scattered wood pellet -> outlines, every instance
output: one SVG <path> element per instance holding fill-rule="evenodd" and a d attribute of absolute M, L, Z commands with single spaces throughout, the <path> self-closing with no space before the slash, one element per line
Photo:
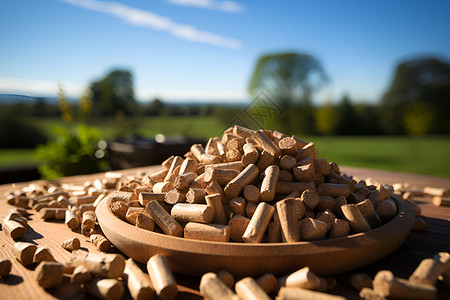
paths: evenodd
<path fill-rule="evenodd" d="M 276 300 L 287 300 L 300 299 L 313 300 L 317 299 L 326 300 L 342 300 L 346 299 L 345 297 L 334 295 L 329 294 L 321 292 L 295 287 L 281 287 L 279 291 Z"/>
<path fill-rule="evenodd" d="M 47 207 L 40 210 L 40 215 L 42 219 L 47 220 L 61 220 L 65 219 L 65 216 L 67 208 L 51 208 Z"/>
<path fill-rule="evenodd" d="M 72 252 L 72 256 L 70 262 L 74 266 L 84 265 L 91 273 L 101 277 L 116 278 L 122 276 L 125 265 L 125 260 L 122 255 L 118 254 L 92 253 L 88 253 L 81 250 L 77 250 Z"/>
<path fill-rule="evenodd" d="M 250 277 L 246 277 L 237 282 L 235 285 L 236 295 L 237 293 L 238 297 L 244 300 L 270 300 L 270 298 L 267 294 L 254 279 Z"/>
<path fill-rule="evenodd" d="M 124 291 L 123 283 L 116 279 L 95 278 L 84 284 L 86 292 L 95 297 L 100 299 L 111 300 L 118 300 L 122 298 Z"/>
<path fill-rule="evenodd" d="M 445 273 L 450 271 L 450 254 L 447 252 L 440 252 L 433 256 L 433 259 L 439 262 L 442 266 L 443 271 L 441 272 Z"/>
<path fill-rule="evenodd" d="M 95 226 L 96 222 L 96 217 L 95 212 L 90 211 L 86 211 L 82 216 L 81 229 L 81 233 L 86 236 L 90 236 L 94 231 Z"/>
<path fill-rule="evenodd" d="M 319 277 L 312 272 L 309 267 L 305 267 L 291 274 L 282 277 L 278 279 L 278 282 L 281 287 L 293 287 L 313 290 L 317 290 L 320 285 L 320 281 Z"/>
<path fill-rule="evenodd" d="M 90 242 L 96 246 L 99 251 L 104 252 L 108 252 L 111 248 L 111 244 L 103 235 L 99 234 L 91 234 L 89 238 Z"/>
<path fill-rule="evenodd" d="M 267 294 L 271 294 L 277 291 L 278 289 L 278 281 L 276 277 L 271 273 L 266 273 L 256 279 L 257 282 L 260 286 Z"/>
<path fill-rule="evenodd" d="M 450 197 L 436 196 L 434 196 L 432 201 L 433 205 L 438 206 L 450 206 Z"/>
<path fill-rule="evenodd" d="M 227 286 L 231 289 L 233 289 L 234 288 L 235 280 L 233 275 L 229 272 L 225 270 L 220 270 L 217 274 L 218 278 Z"/>
<path fill-rule="evenodd" d="M 136 300 L 145 299 L 151 299 L 156 297 L 156 294 L 149 276 L 143 272 L 135 262 L 130 258 L 126 262 L 124 273 L 127 277 L 127 283 L 128 289 L 132 298 Z"/>
<path fill-rule="evenodd" d="M 0 277 L 4 277 L 8 275 L 11 272 L 12 264 L 10 260 L 11 259 L 5 258 L 0 258 Z"/>
<path fill-rule="evenodd" d="M 39 285 L 45 289 L 53 287 L 60 285 L 63 279 L 64 275 L 64 267 L 61 263 L 57 262 L 43 261 L 35 268 L 36 280 Z"/>
<path fill-rule="evenodd" d="M 74 238 L 67 240 L 63 242 L 61 246 L 66 250 L 69 251 L 73 252 L 72 251 L 80 249 L 80 240 L 77 238 Z"/>
<path fill-rule="evenodd" d="M 17 260 L 25 266 L 31 265 L 33 263 L 34 255 L 38 247 L 34 244 L 29 243 L 25 242 L 18 242 L 13 245 L 12 250 L 13 255 L 15 256 Z"/>
<path fill-rule="evenodd" d="M 439 260 L 430 258 L 422 260 L 418 267 L 417 267 L 413 273 L 409 278 L 410 283 L 411 282 L 425 284 L 432 286 L 437 282 L 439 276 L 445 271 L 445 267 L 443 263 Z"/>
<path fill-rule="evenodd" d="M 73 271 L 70 278 L 70 281 L 73 283 L 79 284 L 83 284 L 89 281 L 92 277 L 92 276 L 90 272 L 84 265 L 79 265 L 81 266 L 77 266 Z"/>
<path fill-rule="evenodd" d="M 377 294 L 373 289 L 367 287 L 360 290 L 359 295 L 362 299 L 369 300 L 385 300 L 387 299 Z"/>
<path fill-rule="evenodd" d="M 407 280 L 400 278 L 396 278 L 389 270 L 378 271 L 373 281 L 373 290 L 379 295 L 383 297 L 403 299 L 436 299 L 437 295 L 437 291 L 435 287 L 424 284 L 411 282 Z"/>
<path fill-rule="evenodd" d="M 50 262 L 55 261 L 55 259 L 49 248 L 44 246 L 41 246 L 36 249 L 33 259 L 33 263 L 37 263 L 38 264 L 44 261 L 48 261 Z"/>
<path fill-rule="evenodd" d="M 240 298 L 226 285 L 225 285 L 215 273 L 207 273 L 202 276 L 199 288 L 202 295 L 206 298 L 210 300 L 239 300 Z"/>
<path fill-rule="evenodd" d="M 149 259 L 147 263 L 147 270 L 151 279 L 152 284 L 155 291 L 158 297 L 162 299 L 174 299 L 178 294 L 178 290 L 176 282 L 174 277 L 171 271 L 168 267 L 164 257 L 159 254 L 156 254 Z"/>
<path fill-rule="evenodd" d="M 423 193 L 433 196 L 443 197 L 445 196 L 449 196 L 449 190 L 445 188 L 429 187 L 424 187 L 423 189 Z"/>
<path fill-rule="evenodd" d="M 78 217 L 78 210 L 75 206 L 73 207 L 69 207 L 65 212 L 65 223 L 67 226 L 68 227 L 73 230 L 79 228 L 80 224 L 80 221 Z"/>
<path fill-rule="evenodd" d="M 13 220 L 7 220 L 2 222 L 2 228 L 6 235 L 10 236 L 12 239 L 16 240 L 22 238 L 27 232 L 27 228 L 18 222 Z"/>

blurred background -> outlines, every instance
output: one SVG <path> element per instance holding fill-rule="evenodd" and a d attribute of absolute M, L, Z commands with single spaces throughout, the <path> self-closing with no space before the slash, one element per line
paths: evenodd
<path fill-rule="evenodd" d="M 51 178 L 159 163 L 172 153 L 184 154 L 192 143 L 204 142 L 235 124 L 256 128 L 275 129 L 315 143 L 321 157 L 342 165 L 357 166 L 431 175 L 450 178 L 450 72 L 450 1 L 381 0 L 375 1 L 302 1 L 132 0 L 15 0 L 0 2 L 0 182 Z"/>

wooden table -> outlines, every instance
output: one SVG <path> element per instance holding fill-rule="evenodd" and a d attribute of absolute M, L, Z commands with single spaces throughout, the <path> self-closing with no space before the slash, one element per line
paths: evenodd
<path fill-rule="evenodd" d="M 411 233 L 403 245 L 395 252 L 386 258 L 372 265 L 355 271 L 356 272 L 365 272 L 373 277 L 379 270 L 389 269 L 398 277 L 407 278 L 414 270 L 422 259 L 431 257 L 438 252 L 443 251 L 450 252 L 450 207 L 436 207 L 432 205 L 430 197 L 415 198 L 422 210 L 423 219 L 431 226 L 427 233 Z M 15 242 L 1 231 L 0 236 L 0 257 L 9 257 L 13 263 L 11 274 L 5 278 L 0 279 L 0 299 L 89 299 L 78 286 L 67 283 L 58 288 L 45 290 L 38 286 L 34 279 L 34 267 L 23 267 L 13 256 L 10 249 Z M 78 237 L 82 242 L 82 247 L 90 251 L 98 251 L 83 235 L 69 230 L 63 222 L 45 222 L 40 219 L 38 214 L 30 215 L 28 232 L 21 240 L 49 247 L 56 259 L 61 262 L 67 262 L 71 254 L 60 247 L 62 242 L 73 237 Z M 391 184 L 401 182 L 406 182 L 419 187 L 429 186 L 450 188 L 450 180 L 441 178 L 385 171 L 348 167 L 341 167 L 342 171 L 360 178 L 370 177 L 379 182 Z M 175 275 L 180 289 L 179 299 L 201 299 L 198 289 L 199 279 L 180 275 Z M 357 292 L 349 288 L 348 279 L 353 272 L 337 276 L 338 286 L 332 293 L 343 295 L 349 299 L 359 299 Z M 5 192 L 12 189 L 12 184 L 0 185 L 0 218 L 4 217 L 12 206 L 6 203 Z M 61 182 L 80 184 L 86 181 L 101 177 L 101 174 L 94 174 L 62 178 Z M 152 172 L 159 168 L 154 166 L 145 168 L 131 169 L 121 172 L 125 174 L 135 174 L 139 171 Z M 440 299 L 450 299 L 450 292 L 440 292 Z M 29 183 L 16 184 L 17 189 Z"/>

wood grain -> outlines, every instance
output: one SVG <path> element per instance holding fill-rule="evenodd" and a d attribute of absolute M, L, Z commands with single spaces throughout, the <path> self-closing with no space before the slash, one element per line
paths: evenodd
<path fill-rule="evenodd" d="M 450 207 L 436 207 L 432 205 L 430 197 L 415 198 L 422 209 L 422 214 L 430 227 L 430 231 L 423 233 L 411 233 L 399 249 L 384 259 L 369 266 L 354 271 L 357 272 L 365 272 L 372 276 L 381 269 L 389 269 L 397 276 L 407 278 L 417 266 L 422 259 L 431 257 L 438 252 L 450 250 Z M 35 283 L 33 268 L 24 268 L 12 255 L 10 249 L 14 242 L 1 231 L 0 236 L 0 256 L 10 258 L 13 263 L 11 275 L 0 279 L 0 299 L 89 299 L 76 285 L 67 284 L 57 289 L 44 290 Z M 89 243 L 85 237 L 78 233 L 70 230 L 61 222 L 43 222 L 37 214 L 30 216 L 28 232 L 22 240 L 48 246 L 57 260 L 63 262 L 68 260 L 71 254 L 60 247 L 61 242 L 73 237 L 80 237 L 83 249 L 91 251 L 97 251 L 93 245 Z M 450 180 L 441 178 L 395 172 L 348 167 L 341 167 L 343 172 L 362 178 L 371 177 L 380 182 L 385 183 L 407 182 L 419 186 L 429 186 L 450 188 Z M 201 299 L 198 292 L 199 278 L 176 274 L 176 279 L 181 291 L 177 299 Z M 348 273 L 337 276 L 338 286 L 332 293 L 343 295 L 349 299 L 360 299 L 355 291 L 350 289 L 346 280 Z M 7 204 L 4 194 L 12 188 L 12 184 L 0 186 L 0 217 L 4 217 L 13 206 Z M 78 184 L 103 176 L 101 174 L 94 174 L 62 178 L 62 182 Z M 123 174 L 134 174 L 138 172 L 153 172 L 161 168 L 158 166 L 125 170 Z M 439 295 L 443 299 L 450 298 L 449 293 L 443 293 Z M 16 184 L 16 187 L 22 187 L 28 183 Z"/>

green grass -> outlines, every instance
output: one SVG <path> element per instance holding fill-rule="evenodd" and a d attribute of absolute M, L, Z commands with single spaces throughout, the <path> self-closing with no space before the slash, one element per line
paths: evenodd
<path fill-rule="evenodd" d="M 97 128 L 105 139 L 112 139 L 118 136 L 119 131 L 129 135 L 135 133 L 145 137 L 153 137 L 157 134 L 162 134 L 170 136 L 185 136 L 207 138 L 221 134 L 225 128 L 222 122 L 214 118 L 208 117 L 171 117 L 162 116 L 158 117 L 148 117 L 144 118 L 128 119 L 123 122 L 119 122 L 114 119 L 109 119 L 98 121 L 91 121 L 89 124 Z M 68 127 L 75 126 L 75 124 L 65 124 L 58 118 L 37 118 L 32 120 L 34 124 L 45 132 L 49 137 L 54 138 L 57 132 L 56 128 L 61 126 Z"/>
<path fill-rule="evenodd" d="M 329 161 L 334 161 L 340 165 L 355 166 L 388 170 L 411 173 L 415 173 L 450 178 L 450 157 L 449 153 L 450 145 L 450 137 L 446 136 L 436 137 L 427 137 L 415 138 L 400 136 L 379 136 L 375 137 L 361 136 L 355 137 L 312 137 L 308 139 L 315 143 L 320 157 L 325 158 Z"/>
<path fill-rule="evenodd" d="M 4 168 L 21 166 L 37 166 L 38 162 L 34 156 L 34 149 L 0 149 L 0 168 Z"/>
<path fill-rule="evenodd" d="M 320 136 L 304 137 L 297 135 L 307 141 L 312 141 L 316 144 L 320 158 L 325 158 L 329 161 L 334 161 L 340 165 L 355 166 L 423 174 L 450 178 L 450 136 L 437 136 L 417 138 L 402 136 L 380 136 L 330 137 Z M 225 127 L 219 120 L 209 117 L 177 117 L 173 118 L 161 116 L 162 117 L 152 117 L 130 120 L 120 123 L 113 119 L 97 121 L 90 123 L 98 128 L 104 138 L 108 140 L 114 138 L 120 130 L 125 128 L 125 132 L 134 132 L 145 137 L 153 137 L 159 133 L 171 136 L 178 136 L 183 135 L 206 138 L 221 135 Z M 9 150 L 0 150 L 0 167 L 19 165 L 31 165 L 36 164 L 33 154 L 33 150 Z M 57 118 L 48 118 L 46 119 L 34 119 L 32 123 L 45 131 L 52 138 L 57 137 L 55 127 L 62 126 L 71 126 L 63 123 Z"/>

